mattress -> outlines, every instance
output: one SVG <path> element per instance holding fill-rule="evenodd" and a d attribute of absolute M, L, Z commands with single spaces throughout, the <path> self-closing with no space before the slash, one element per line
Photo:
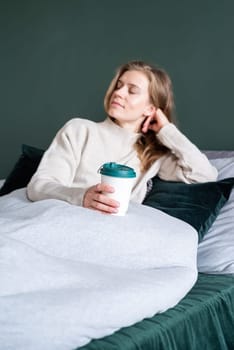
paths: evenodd
<path fill-rule="evenodd" d="M 161 314 L 157 314 L 152 318 L 144 320 L 130 327 L 124 328 L 112 335 L 98 340 L 94 340 L 84 347 L 79 348 L 79 350 L 189 350 L 196 350 L 200 349 L 213 350 L 230 350 L 234 349 L 234 275 L 212 275 L 199 273 L 198 279 L 195 285 L 176 307 L 172 308 Z"/>

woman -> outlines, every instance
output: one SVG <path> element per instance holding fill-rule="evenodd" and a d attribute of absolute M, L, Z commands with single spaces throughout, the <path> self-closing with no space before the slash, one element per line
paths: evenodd
<path fill-rule="evenodd" d="M 211 181 L 216 180 L 217 171 L 209 162 L 205 155 L 178 130 L 174 124 L 172 115 L 174 106 L 171 80 L 165 71 L 140 61 L 134 61 L 121 66 L 118 70 L 108 89 L 104 100 L 104 104 L 107 117 L 104 121 L 98 123 L 85 119 L 75 118 L 67 122 L 62 129 L 58 132 L 49 148 L 45 153 L 37 171 L 32 178 L 27 188 L 28 197 L 33 201 L 51 198 L 64 200 L 72 204 L 78 205 L 108 213 L 117 213 L 119 203 L 102 193 L 115 191 L 111 186 L 100 183 L 100 175 L 97 171 L 104 162 L 115 162 L 131 166 L 136 172 L 137 176 L 132 192 L 131 200 L 139 203 L 143 201 L 146 193 L 148 180 L 157 174 L 164 180 L 181 181 L 188 183 Z"/>

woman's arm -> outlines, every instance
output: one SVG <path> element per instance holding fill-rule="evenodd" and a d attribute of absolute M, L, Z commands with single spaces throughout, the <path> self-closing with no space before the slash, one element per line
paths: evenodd
<path fill-rule="evenodd" d="M 72 184 L 75 173 L 80 160 L 81 152 L 81 147 L 75 147 L 76 142 L 80 142 L 76 138 L 76 132 L 74 128 L 72 120 L 71 120 L 58 132 L 47 151 L 45 152 L 43 157 L 36 172 L 30 181 L 27 187 L 27 196 L 33 201 L 51 198 L 64 200 L 76 204 L 81 205 L 83 200 L 84 190 L 82 189 L 72 187 Z"/>
<path fill-rule="evenodd" d="M 217 178 L 218 173 L 216 168 L 212 166 L 207 157 L 185 136 L 178 130 L 174 124 L 169 123 L 160 129 L 160 131 L 156 134 L 161 143 L 171 150 L 171 153 L 170 153 L 164 157 L 166 158 L 162 161 L 160 169 L 158 174 L 162 179 L 176 181 L 182 181 L 188 183 L 200 182 L 215 181 Z"/>
<path fill-rule="evenodd" d="M 157 109 L 146 119 L 142 129 L 143 132 L 147 132 L 148 128 L 152 130 L 156 133 L 156 136 L 162 144 L 166 146 L 172 153 L 167 154 L 162 161 L 158 175 L 164 180 L 181 181 L 188 183 L 198 182 L 215 181 L 217 178 L 217 169 L 213 167 L 206 156 L 185 136 L 177 129 L 175 125 L 169 122 L 165 114 L 159 109 Z"/>
<path fill-rule="evenodd" d="M 88 139 L 87 132 L 87 128 L 83 127 L 84 123 L 74 122 L 71 120 L 59 131 L 48 149 L 45 153 L 37 170 L 27 187 L 27 195 L 30 200 L 35 201 L 46 199 L 56 199 L 63 200 L 75 205 L 83 206 L 87 208 L 98 210 L 107 213 L 116 213 L 119 205 L 116 201 L 101 193 L 104 192 L 112 192 L 113 188 L 105 184 L 98 184 L 85 188 L 74 186 L 73 181 L 83 156 L 83 150 Z M 89 181 L 86 182 L 88 186 Z"/>

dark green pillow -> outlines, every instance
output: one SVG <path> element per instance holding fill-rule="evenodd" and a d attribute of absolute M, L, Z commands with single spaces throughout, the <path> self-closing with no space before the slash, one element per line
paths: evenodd
<path fill-rule="evenodd" d="M 0 190 L 0 196 L 7 194 L 14 190 L 21 188 L 26 187 L 35 171 L 36 171 L 39 164 L 44 153 L 44 150 L 40 149 L 28 145 L 22 144 L 22 153 L 10 173 L 7 177 L 3 185 Z"/>
<path fill-rule="evenodd" d="M 180 182 L 165 181 L 156 176 L 152 180 L 152 188 L 146 196 L 143 202 L 144 205 L 150 206 L 160 210 L 170 215 L 180 219 L 190 224 L 197 230 L 200 242 L 213 223 L 219 212 L 228 199 L 234 184 L 234 177 L 214 182 L 199 183 L 193 184 L 187 184 Z"/>

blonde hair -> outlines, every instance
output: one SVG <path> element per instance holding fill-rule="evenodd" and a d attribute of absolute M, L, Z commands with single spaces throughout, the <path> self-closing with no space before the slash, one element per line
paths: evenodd
<path fill-rule="evenodd" d="M 174 100 L 171 80 L 167 73 L 162 69 L 148 64 L 142 61 L 131 61 L 119 67 L 107 90 L 104 100 L 104 107 L 106 112 L 108 112 L 111 97 L 116 87 L 116 85 L 119 79 L 125 72 L 134 70 L 142 72 L 145 74 L 149 81 L 149 93 L 150 101 L 156 108 L 160 108 L 167 117 L 170 122 L 175 123 L 173 114 L 174 110 Z M 141 134 L 135 144 L 135 148 L 141 163 L 141 169 L 143 172 L 149 169 L 153 162 L 163 155 L 168 152 L 168 148 L 161 144 L 155 136 L 155 132 L 150 129 L 147 133 Z"/>

